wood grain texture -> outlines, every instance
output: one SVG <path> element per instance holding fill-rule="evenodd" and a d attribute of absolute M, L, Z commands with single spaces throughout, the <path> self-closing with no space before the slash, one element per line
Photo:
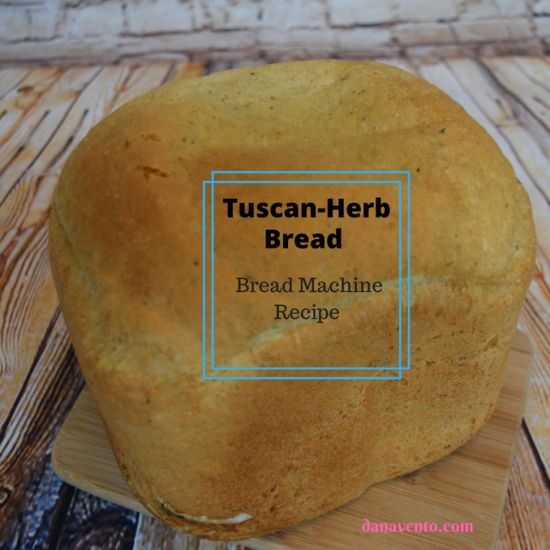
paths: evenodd
<path fill-rule="evenodd" d="M 508 93 L 526 108 L 544 126 L 546 130 L 550 130 L 550 92 L 543 82 L 547 77 L 533 58 L 526 58 L 525 63 L 523 58 L 495 59 L 488 58 L 483 61 L 494 76 Z"/>
<path fill-rule="evenodd" d="M 17 87 L 22 80 L 26 77 L 29 71 L 28 69 L 14 67 L 5 69 L 1 72 L 0 87 L 0 98 L 2 98 L 9 92 L 13 89 Z"/>
<path fill-rule="evenodd" d="M 2 309 L 0 370 L 2 377 L 0 397 L 5 405 L 0 412 L 0 423 L 4 420 L 3 414 L 7 414 L 31 363 L 30 359 L 47 324 L 57 306 L 57 300 L 53 286 L 47 258 L 46 240 L 47 236 L 46 223 L 53 192 L 63 163 L 74 147 L 96 123 L 118 105 L 119 96 L 124 101 L 162 82 L 170 67 L 164 64 L 146 69 L 140 68 L 70 69 L 58 75 L 59 82 L 50 86 L 63 96 L 72 96 L 80 90 L 77 98 L 52 120 L 55 124 L 52 135 L 39 144 L 42 152 L 32 166 L 21 166 L 2 175 L 2 187 L 6 187 L 6 194 L 0 209 L 0 250 L 2 262 L 0 277 L 0 302 Z M 0 158 L 12 158 L 11 150 L 22 148 L 24 143 L 8 141 L 0 148 Z M 53 112 L 48 106 L 41 105 L 34 118 L 43 118 L 43 112 Z M 18 131 L 9 126 L 3 130 L 17 136 Z M 13 110 L 17 110 L 17 98 L 11 98 Z M 11 160 L 11 167 L 18 165 L 19 160 Z"/>
<path fill-rule="evenodd" d="M 502 134 L 507 137 L 514 152 L 529 178 L 521 180 L 526 186 L 534 210 L 538 241 L 536 270 L 523 311 L 522 324 L 532 336 L 536 350 L 535 361 L 526 413 L 526 427 L 546 471 L 546 479 L 550 476 L 550 260 L 550 132 L 550 64 L 545 60 L 533 58 L 521 59 L 513 58 L 506 63 L 499 59 L 484 60 L 485 67 L 490 69 L 496 91 L 502 97 L 505 92 L 503 101 L 508 101 L 510 115 L 501 127 Z"/>
<path fill-rule="evenodd" d="M 550 546 L 550 500 L 549 487 L 544 478 L 543 472 L 537 467 L 536 458 L 532 451 L 526 430 L 522 430 L 518 444 L 518 449 L 514 460 L 513 467 L 503 521 L 503 526 L 497 547 L 500 550 L 519 550 L 544 549 Z"/>
<path fill-rule="evenodd" d="M 124 101 L 162 82 L 172 67 L 171 63 L 148 67 L 98 67 L 63 70 L 39 69 L 21 74 L 22 79 L 6 93 L 0 105 L 8 113 L 0 119 L 0 159 L 4 162 L 0 190 L 3 201 L 0 207 L 0 364 L 0 424 L 2 428 L 0 442 L 0 541 L 9 541 L 11 548 L 30 547 L 41 540 L 46 544 L 60 536 L 60 526 L 50 522 L 51 517 L 65 519 L 70 517 L 73 497 L 66 503 L 62 493 L 68 493 L 51 473 L 48 478 L 50 445 L 57 427 L 83 385 L 59 310 L 47 259 L 47 236 L 46 223 L 52 195 L 63 163 L 72 149 L 96 123 L 115 107 L 120 96 Z M 47 121 L 48 132 L 28 134 L 34 122 Z M 22 154 L 25 148 L 33 148 L 26 161 Z"/>
<path fill-rule="evenodd" d="M 62 485 L 48 465 L 51 440 L 82 384 L 58 309 L 47 261 L 45 225 L 52 195 L 60 170 L 70 151 L 96 122 L 125 101 L 170 78 L 183 78 L 242 65 L 264 64 L 266 59 L 226 60 L 209 62 L 205 70 L 201 62 L 177 64 L 167 62 L 144 65 L 69 68 L 8 68 L 0 70 L 0 542 L 11 548 L 77 546 L 78 527 L 90 524 L 76 520 L 84 510 L 96 510 L 93 516 L 100 532 L 110 533 L 116 524 L 123 531 L 133 522 L 134 537 L 93 539 L 102 548 L 126 547 L 153 548 L 158 540 L 167 548 L 195 548 L 207 544 L 178 534 L 152 519 L 119 510 L 102 508 L 95 498 Z M 501 147 L 530 195 L 537 227 L 537 268 L 524 308 L 521 324 L 532 340 L 536 351 L 523 431 L 512 476 L 500 539 L 503 548 L 547 548 L 548 532 L 543 525 L 550 506 L 548 501 L 550 442 L 550 202 L 549 59 L 505 57 L 415 64 L 406 59 L 384 60 L 431 79 L 454 96 L 483 124 Z"/>
<path fill-rule="evenodd" d="M 245 541 L 246 546 L 259 549 L 279 547 L 290 548 L 351 548 L 402 549 L 431 547 L 452 548 L 489 548 L 496 537 L 498 524 L 503 505 L 510 464 L 520 423 L 528 372 L 532 357 L 528 339 L 518 332 L 509 355 L 504 387 L 492 419 L 476 437 L 447 458 L 404 477 L 374 486 L 355 501 L 317 519 L 267 537 Z M 53 452 L 54 469 L 63 479 L 82 489 L 140 512 L 146 511 L 132 494 L 115 461 L 103 424 L 91 395 L 85 390 L 73 408 L 57 437 Z M 432 522 L 474 522 L 475 533 L 449 535 L 444 533 L 364 535 L 361 531 L 361 524 L 365 516 L 373 521 Z"/>
<path fill-rule="evenodd" d="M 115 505 L 102 499 L 92 498 L 87 494 L 77 490 L 73 495 L 68 512 L 64 519 L 56 544 L 59 549 L 72 548 L 77 549 L 100 548 L 131 548 L 134 539 L 138 516 L 130 510 Z"/>
<path fill-rule="evenodd" d="M 0 493 L 2 497 L 0 509 L 0 541 L 9 541 L 13 548 L 18 548 L 25 534 L 36 527 L 35 522 L 45 520 L 52 505 L 49 499 L 60 487 L 49 487 L 37 500 L 35 491 L 48 467 L 51 441 L 62 417 L 77 395 L 82 383 L 82 379 L 60 314 L 58 310 L 39 347 L 31 369 L 0 433 Z"/>

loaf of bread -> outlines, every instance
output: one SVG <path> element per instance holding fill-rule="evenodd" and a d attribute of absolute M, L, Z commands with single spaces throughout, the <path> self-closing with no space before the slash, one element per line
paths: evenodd
<path fill-rule="evenodd" d="M 476 433 L 492 414 L 501 386 L 504 365 L 534 263 L 534 231 L 528 198 L 511 167 L 491 138 L 459 105 L 431 84 L 404 71 L 380 63 L 322 60 L 237 69 L 167 84 L 125 104 L 95 127 L 76 149 L 64 166 L 50 216 L 50 252 L 52 269 L 62 309 L 81 368 L 98 405 L 123 474 L 139 499 L 157 518 L 195 535 L 224 540 L 242 539 L 285 528 L 324 513 L 357 497 L 370 485 L 409 472 L 450 453 Z M 411 170 L 411 364 L 401 380 L 376 381 L 276 380 L 203 380 L 201 340 L 201 183 L 211 178 L 211 170 Z M 216 303 L 216 354 L 254 365 L 374 364 L 395 346 L 397 293 L 390 284 L 382 292 L 350 302 L 331 323 L 291 322 L 277 332 L 261 298 L 241 307 L 222 293 Z M 336 262 L 330 254 L 303 252 L 300 272 L 332 279 L 347 274 L 390 277 L 390 248 L 396 247 L 384 224 L 370 224 L 368 255 L 344 245 Z M 242 225 L 223 224 L 219 239 L 242 242 L 241 255 L 219 254 L 221 277 L 257 274 L 268 262 L 272 279 L 285 279 L 294 266 L 254 243 Z M 280 193 L 273 185 L 261 193 L 275 199 Z M 349 225 L 345 238 L 362 240 Z M 308 231 L 307 218 L 291 225 Z M 347 186 L 340 196 L 350 198 L 352 192 Z"/>

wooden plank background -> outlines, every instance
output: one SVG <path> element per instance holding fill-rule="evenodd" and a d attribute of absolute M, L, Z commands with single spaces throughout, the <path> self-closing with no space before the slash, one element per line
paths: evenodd
<path fill-rule="evenodd" d="M 235 548 L 239 545 L 207 542 L 177 533 L 157 521 L 100 500 L 62 483 L 53 473 L 50 464 L 51 441 L 84 384 L 58 307 L 48 263 L 46 222 L 54 188 L 66 157 L 92 126 L 120 104 L 165 81 L 228 68 L 237 64 L 225 62 L 204 66 L 199 63 L 160 63 L 130 66 L 99 66 L 72 68 L 9 68 L 0 70 L 0 532 L 0 545 L 9 548 L 199 548 Z M 397 60 L 392 62 L 438 85 L 461 103 L 491 134 L 513 165 L 531 198 L 538 235 L 536 272 L 522 313 L 520 326 L 531 336 L 535 350 L 535 361 L 522 431 L 514 463 L 498 545 L 501 549 L 544 549 L 550 539 L 550 82 L 550 61 L 545 58 L 507 58 L 460 59 L 425 63 Z"/>

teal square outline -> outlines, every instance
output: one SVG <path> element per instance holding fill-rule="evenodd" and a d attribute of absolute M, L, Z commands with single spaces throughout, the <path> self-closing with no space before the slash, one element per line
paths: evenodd
<path fill-rule="evenodd" d="M 398 380 L 402 379 L 404 370 L 410 370 L 411 346 L 411 337 L 410 305 L 411 295 L 410 220 L 410 190 L 411 178 L 409 170 L 326 171 L 233 171 L 211 170 L 211 180 L 202 181 L 202 374 L 203 380 Z M 399 196 L 398 202 L 399 222 L 399 273 L 398 277 L 399 293 L 399 367 L 220 367 L 210 366 L 214 370 L 347 370 L 399 370 L 399 376 L 242 376 L 207 376 L 206 371 L 206 210 L 205 190 L 207 184 L 212 184 L 211 201 L 211 287 L 212 358 L 214 356 L 214 203 L 214 187 L 216 183 L 241 184 L 318 184 L 341 183 L 368 184 L 398 184 Z M 239 180 L 215 181 L 216 174 L 358 174 L 398 174 L 407 176 L 407 322 L 407 367 L 402 366 L 402 263 L 402 180 L 361 181 L 327 180 L 266 180 Z"/>

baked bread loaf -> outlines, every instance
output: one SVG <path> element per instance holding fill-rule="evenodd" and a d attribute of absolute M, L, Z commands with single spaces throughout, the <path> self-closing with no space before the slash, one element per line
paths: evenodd
<path fill-rule="evenodd" d="M 136 495 L 152 513 L 171 525 L 196 535 L 217 539 L 243 539 L 291 526 L 330 510 L 359 496 L 369 485 L 409 472 L 448 454 L 471 437 L 490 418 L 500 390 L 504 365 L 534 262 L 534 231 L 528 198 L 511 167 L 487 133 L 452 99 L 425 81 L 396 68 L 377 63 L 322 60 L 239 69 L 167 84 L 126 104 L 95 127 L 70 156 L 62 172 L 50 217 L 50 257 L 62 310 L 85 378 L 98 404 L 120 467 Z M 201 366 L 201 183 L 215 170 L 411 170 L 412 364 L 401 381 L 246 380 L 203 381 Z M 338 364 L 341 360 L 374 362 L 395 344 L 396 328 L 388 313 L 397 307 L 397 294 L 392 286 L 368 298 L 368 316 L 362 317 L 356 300 L 332 324 L 300 323 L 268 337 L 273 324 L 261 300 L 248 308 L 217 301 L 216 351 L 257 365 Z M 303 256 L 302 271 L 336 278 L 344 273 L 387 273 L 385 253 L 393 245 L 383 225 L 370 225 L 369 254 L 357 255 L 352 246 L 344 247 L 336 264 L 321 254 Z M 257 245 L 258 254 L 219 258 L 228 277 L 242 272 L 241 260 L 252 275 L 272 257 Z M 222 240 L 242 239 L 243 250 L 253 250 L 252 238 L 237 225 L 225 224 Z M 272 278 L 284 279 L 292 266 L 271 261 Z"/>

